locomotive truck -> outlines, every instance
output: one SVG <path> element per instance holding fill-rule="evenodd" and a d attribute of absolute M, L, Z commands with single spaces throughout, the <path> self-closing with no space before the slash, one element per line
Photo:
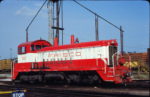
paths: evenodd
<path fill-rule="evenodd" d="M 74 35 L 71 35 L 71 37 L 70 44 L 64 45 L 59 45 L 58 42 L 58 38 L 54 38 L 54 45 L 50 44 L 48 41 L 44 40 L 37 40 L 23 43 L 18 46 L 18 59 L 14 64 L 13 66 L 12 79 L 14 81 L 18 80 L 23 81 L 35 82 L 52 81 L 61 80 L 68 83 L 79 83 L 81 82 L 94 83 L 109 82 L 118 84 L 127 83 L 132 81 L 130 74 L 130 69 L 125 66 L 124 65 L 125 61 L 122 55 L 118 53 L 118 44 L 116 40 L 104 40 L 88 42 L 84 42 L 80 43 L 77 41 L 75 41 Z"/>

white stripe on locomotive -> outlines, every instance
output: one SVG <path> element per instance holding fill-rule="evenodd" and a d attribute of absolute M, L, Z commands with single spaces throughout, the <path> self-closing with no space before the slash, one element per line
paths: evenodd
<path fill-rule="evenodd" d="M 47 51 L 36 53 L 30 53 L 18 55 L 18 63 L 34 62 L 43 62 L 43 60 L 48 61 L 53 61 L 68 60 L 72 60 L 87 59 L 105 58 L 109 58 L 108 46 L 100 46 L 102 47 L 97 47 L 81 48 L 69 49 L 65 50 L 61 50 Z M 108 62 L 109 64 L 109 61 Z"/>

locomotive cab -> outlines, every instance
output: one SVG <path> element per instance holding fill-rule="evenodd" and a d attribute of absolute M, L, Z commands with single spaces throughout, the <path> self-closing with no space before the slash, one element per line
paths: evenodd
<path fill-rule="evenodd" d="M 18 46 L 18 52 L 19 56 L 20 54 L 33 53 L 42 49 L 46 47 L 48 47 L 52 46 L 48 41 L 42 40 L 38 40 L 34 41 L 23 43 Z"/>

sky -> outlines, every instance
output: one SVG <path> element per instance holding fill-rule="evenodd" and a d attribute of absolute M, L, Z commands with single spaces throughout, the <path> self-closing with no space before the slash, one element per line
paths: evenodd
<path fill-rule="evenodd" d="M 137 0 L 125 1 L 112 0 L 108 1 L 102 0 L 103 1 L 99 0 L 80 1 L 78 0 L 79 2 L 92 10 L 111 22 L 119 27 L 122 26 L 123 30 L 125 31 L 124 34 L 124 51 L 129 52 L 146 52 L 148 47 L 149 47 L 149 26 L 150 28 L 149 22 L 150 24 L 149 15 L 149 4 L 147 1 Z M 38 10 L 44 1 L 45 0 L 5 0 L 0 3 L 0 59 L 4 59 L 14 57 L 18 56 L 17 55 L 17 46 L 21 43 L 25 42 L 26 36 L 25 30 L 27 26 Z M 67 0 L 63 2 L 64 8 L 64 40 L 65 44 L 69 44 L 70 42 L 70 35 L 74 34 L 76 38 L 77 37 L 78 37 L 80 42 L 84 42 L 95 41 L 95 16 L 79 6 L 75 2 Z M 31 41 L 36 40 L 41 38 L 47 40 L 48 40 L 48 11 L 46 5 L 41 11 L 29 29 L 29 41 Z M 120 48 L 120 34 L 119 30 L 118 30 L 107 23 L 101 19 L 99 19 L 99 39 L 102 40 L 116 39 L 118 42 Z"/>

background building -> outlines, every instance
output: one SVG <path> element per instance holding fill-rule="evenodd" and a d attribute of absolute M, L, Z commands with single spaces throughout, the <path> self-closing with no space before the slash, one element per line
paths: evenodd
<path fill-rule="evenodd" d="M 149 62 L 148 61 L 149 58 L 148 57 L 149 54 L 147 52 L 141 53 L 132 52 L 127 54 L 126 52 L 124 55 L 127 62 L 129 62 L 129 58 L 131 62 L 131 64 L 130 62 L 131 67 L 146 66 L 148 66 Z M 128 65 L 129 65 L 129 64 L 128 63 Z"/>

